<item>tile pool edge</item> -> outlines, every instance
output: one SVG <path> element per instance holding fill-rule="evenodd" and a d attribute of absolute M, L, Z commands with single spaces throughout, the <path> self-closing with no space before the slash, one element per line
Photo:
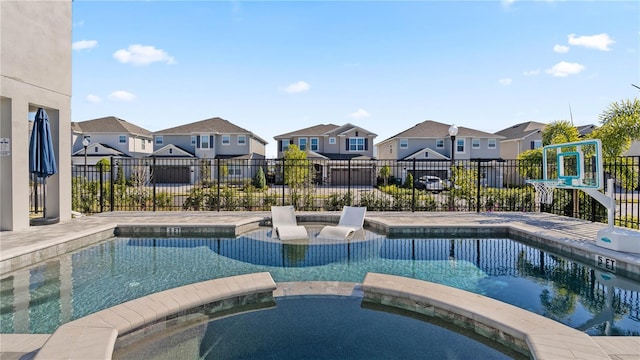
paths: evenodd
<path fill-rule="evenodd" d="M 55 257 L 95 244 L 102 242 L 114 236 L 117 224 L 109 224 L 107 225 L 97 226 L 85 231 L 73 233 L 66 236 L 45 240 L 35 245 L 20 247 L 8 250 L 3 250 L 0 256 L 0 275 L 18 270 Z"/>
<path fill-rule="evenodd" d="M 362 285 L 365 301 L 395 307 L 448 321 L 499 343 L 526 356 L 530 356 L 535 359 L 580 359 L 586 353 L 590 359 L 610 359 L 601 347 L 586 334 L 544 317 L 484 296 L 430 282 L 391 275 L 372 273 L 367 273 Z"/>
<path fill-rule="evenodd" d="M 167 236 L 173 229 L 177 228 L 181 230 L 174 236 L 205 236 L 234 237 L 240 234 L 257 229 L 264 220 L 254 218 L 228 225 L 186 223 L 162 224 L 122 224 L 114 223 L 93 227 L 88 230 L 82 231 L 51 239 L 45 240 L 35 245 L 20 247 L 8 250 L 3 250 L 0 254 L 0 275 L 6 274 L 82 248 L 102 242 L 114 236 Z"/>
<path fill-rule="evenodd" d="M 599 255 L 617 261 L 617 273 L 635 280 L 640 280 L 640 260 L 637 256 L 596 246 L 594 241 L 578 240 L 564 237 L 557 231 L 519 222 L 513 222 L 506 224 L 490 224 L 430 225 L 391 225 L 378 218 L 365 218 L 364 225 L 366 229 L 385 234 L 391 237 L 422 236 L 476 236 L 480 237 L 495 236 L 511 237 L 536 245 L 544 245 L 548 250 L 580 259 L 590 266 L 596 266 L 595 256 Z M 15 248 L 9 251 L 3 251 L 0 255 L 0 275 L 2 275 L 69 252 L 104 241 L 113 236 L 166 236 L 173 230 L 180 229 L 173 237 L 190 236 L 207 236 L 234 237 L 267 225 L 269 216 L 255 216 L 236 220 L 224 225 L 207 223 L 166 223 L 160 224 L 138 223 L 115 223 L 93 227 L 91 229 L 44 241 L 36 246 Z M 314 223 L 337 223 L 340 214 L 299 214 L 298 221 L 303 224 Z"/>
<path fill-rule="evenodd" d="M 166 290 L 123 303 L 62 325 L 49 338 L 39 350 L 34 359 L 111 359 L 117 338 L 132 333 L 177 317 L 189 314 L 204 306 L 212 306 L 211 312 L 223 311 L 241 304 L 256 303 L 274 300 L 272 295 L 277 286 L 268 272 L 262 272 L 210 280 Z"/>

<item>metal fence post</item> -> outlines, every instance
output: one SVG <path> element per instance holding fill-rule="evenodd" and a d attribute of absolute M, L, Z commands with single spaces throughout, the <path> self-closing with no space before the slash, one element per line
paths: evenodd
<path fill-rule="evenodd" d="M 352 201 L 353 195 L 351 192 L 351 159 L 348 159 L 348 168 L 347 177 L 348 177 L 347 188 L 348 192 L 347 190 L 349 204 L 346 205 L 350 206 L 352 205 Z"/>
<path fill-rule="evenodd" d="M 103 185 L 104 187 L 103 180 L 103 176 L 104 172 L 103 170 L 104 166 L 101 162 L 98 171 L 99 169 L 99 204 L 100 212 L 104 212 L 104 196 Z"/>
<path fill-rule="evenodd" d="M 480 194 L 481 180 L 480 182 L 481 176 L 481 163 L 479 158 L 477 161 L 477 172 L 476 193 L 476 212 L 480 213 L 480 200 L 481 202 Z"/>
<path fill-rule="evenodd" d="M 115 198 L 114 191 L 115 186 L 114 185 L 115 181 L 114 160 L 111 156 L 110 161 L 111 178 L 110 185 L 110 211 L 113 212 L 114 210 L 114 202 Z"/>
<path fill-rule="evenodd" d="M 281 158 L 282 166 L 282 172 L 281 170 L 282 176 L 282 194 L 281 205 L 284 206 L 285 204 L 285 162 L 284 157 L 282 160 Z"/>
<path fill-rule="evenodd" d="M 221 201 L 220 192 L 221 188 L 220 185 L 221 179 L 221 175 L 220 158 L 216 158 L 217 180 L 217 202 L 216 200 L 217 211 L 220 212 L 221 208 Z"/>
<path fill-rule="evenodd" d="M 157 200 L 156 197 L 156 179 L 155 175 L 156 163 L 156 158 L 154 155 L 152 158 L 152 164 L 150 174 L 153 188 L 152 191 L 153 196 L 152 197 L 153 210 L 155 213 L 156 209 Z"/>
<path fill-rule="evenodd" d="M 415 209 L 416 199 L 415 194 L 416 168 L 416 159 L 414 156 L 412 163 L 412 177 L 413 183 L 410 184 L 412 190 L 411 211 L 415 213 Z M 425 190 L 426 192 L 426 188 L 425 186 Z"/>

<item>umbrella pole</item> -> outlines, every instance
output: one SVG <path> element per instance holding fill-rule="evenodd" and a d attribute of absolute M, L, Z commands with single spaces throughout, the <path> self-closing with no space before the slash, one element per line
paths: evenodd
<path fill-rule="evenodd" d="M 43 218 L 46 218 L 46 200 L 47 194 L 46 181 L 46 177 L 44 177 L 43 180 L 43 192 L 42 190 L 43 196 Z"/>
<path fill-rule="evenodd" d="M 36 175 L 32 173 L 34 190 L 33 195 L 34 193 L 34 207 L 36 215 L 38 212 L 39 214 L 38 199 L 38 190 L 37 177 Z"/>

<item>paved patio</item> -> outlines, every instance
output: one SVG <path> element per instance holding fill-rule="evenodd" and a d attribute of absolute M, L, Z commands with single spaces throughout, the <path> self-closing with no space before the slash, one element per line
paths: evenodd
<path fill-rule="evenodd" d="M 0 273 L 4 274 L 28 265 L 102 240 L 110 235 L 117 226 L 134 232 L 138 229 L 152 229 L 159 233 L 166 233 L 171 228 L 179 228 L 185 231 L 207 231 L 213 233 L 242 233 L 266 224 L 270 216 L 269 212 L 113 212 L 78 218 L 65 222 L 51 225 L 32 227 L 23 231 L 6 231 L 0 233 Z M 365 227 L 395 235 L 407 234 L 470 233 L 486 234 L 497 231 L 505 231 L 510 234 L 520 234 L 554 247 L 558 251 L 570 253 L 591 260 L 596 253 L 615 260 L 622 266 L 621 270 L 640 278 L 640 255 L 617 252 L 595 246 L 596 233 L 606 225 L 542 213 L 395 213 L 367 212 Z M 30 359 L 47 339 L 47 335 L 4 335 L 0 336 L 0 354 L 2 359 Z M 640 359 L 640 337 L 592 337 L 593 341 L 612 359 Z M 279 284 L 274 296 L 314 293 L 341 294 L 346 289 L 331 283 L 320 283 L 316 285 L 288 283 Z M 337 222 L 340 213 L 298 212 L 298 221 L 304 223 Z M 347 289 L 353 289 L 353 284 L 345 284 Z"/>

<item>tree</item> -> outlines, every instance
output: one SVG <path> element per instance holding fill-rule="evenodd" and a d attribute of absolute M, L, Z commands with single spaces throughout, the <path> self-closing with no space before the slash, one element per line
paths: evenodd
<path fill-rule="evenodd" d="M 604 166 L 605 172 L 615 173 L 619 185 L 627 189 L 632 189 L 638 186 L 640 175 L 636 169 L 632 158 L 621 158 L 620 156 L 629 149 L 631 142 L 635 140 L 640 140 L 640 101 L 637 99 L 622 101 L 618 103 L 612 103 L 599 117 L 602 125 L 589 134 L 589 138 L 596 138 L 601 140 L 604 160 Z"/>
<path fill-rule="evenodd" d="M 203 160 L 200 160 L 199 168 L 200 176 L 200 181 L 202 185 L 206 185 L 210 183 L 211 181 L 211 165 L 210 160 L 206 159 L 201 159 Z"/>
<path fill-rule="evenodd" d="M 538 148 L 538 149 L 527 150 L 523 152 L 518 155 L 518 169 L 521 176 L 525 178 L 532 179 L 538 179 L 542 178 L 542 149 Z"/>
<path fill-rule="evenodd" d="M 559 120 L 551 123 L 542 131 L 542 138 L 543 146 L 571 142 L 579 141 L 580 137 L 579 133 L 577 129 L 570 121 L 564 120 Z"/>
<path fill-rule="evenodd" d="M 289 186 L 291 199 L 299 199 L 298 193 L 310 181 L 310 166 L 306 152 L 301 150 L 296 145 L 291 144 L 284 154 L 284 183 Z"/>
<path fill-rule="evenodd" d="M 264 189 L 266 186 L 266 180 L 264 172 L 262 167 L 260 166 L 257 171 L 254 177 L 253 182 L 253 186 L 257 188 L 258 189 Z"/>
<path fill-rule="evenodd" d="M 579 133 L 576 127 L 572 125 L 570 121 L 564 120 L 559 120 L 551 123 L 542 130 L 542 141 L 544 146 L 555 144 L 579 141 L 580 139 Z M 542 148 L 523 151 L 518 156 L 519 172 L 522 177 L 530 179 L 538 179 L 542 178 Z"/>
<path fill-rule="evenodd" d="M 389 165 L 384 165 L 380 170 L 380 176 L 383 178 L 384 186 L 387 186 L 388 184 L 388 180 L 391 173 L 391 169 Z"/>
<path fill-rule="evenodd" d="M 607 109 L 598 116 L 602 125 L 591 133 L 588 137 L 600 139 L 603 145 L 603 157 L 611 159 L 621 155 L 628 150 L 632 141 L 636 140 L 640 140 L 640 100 L 636 99 L 623 101 L 616 103 L 611 103 Z"/>
<path fill-rule="evenodd" d="M 412 189 L 414 186 L 414 178 L 412 173 L 408 173 L 405 179 L 404 186 L 405 188 Z"/>
<path fill-rule="evenodd" d="M 96 164 L 97 168 L 102 171 L 110 171 L 110 162 L 108 158 L 101 158 Z"/>

